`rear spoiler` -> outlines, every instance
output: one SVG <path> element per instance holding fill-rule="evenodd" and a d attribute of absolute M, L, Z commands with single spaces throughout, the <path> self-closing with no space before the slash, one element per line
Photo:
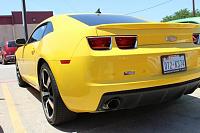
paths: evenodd
<path fill-rule="evenodd" d="M 199 28 L 200 26 L 196 24 L 174 23 L 117 23 L 115 24 L 107 24 L 97 25 L 96 28 L 99 29 L 133 29 L 137 30 L 142 29 L 188 29 Z"/>

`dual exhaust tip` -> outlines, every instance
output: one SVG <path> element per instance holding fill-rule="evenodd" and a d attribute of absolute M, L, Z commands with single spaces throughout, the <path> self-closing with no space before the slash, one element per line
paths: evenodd
<path fill-rule="evenodd" d="M 120 99 L 118 98 L 113 98 L 111 99 L 106 102 L 105 103 L 102 108 L 105 110 L 114 110 L 118 108 L 120 104 Z"/>

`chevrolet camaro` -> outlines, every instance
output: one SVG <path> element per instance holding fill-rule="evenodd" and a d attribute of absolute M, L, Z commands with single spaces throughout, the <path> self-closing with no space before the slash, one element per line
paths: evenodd
<path fill-rule="evenodd" d="M 176 99 L 183 95 L 192 93 L 198 88 L 200 81 L 200 51 L 199 26 L 194 24 L 158 23 L 148 22 L 144 20 L 128 16 L 107 14 L 71 14 L 67 15 L 61 15 L 52 17 L 46 20 L 37 26 L 28 40 L 22 39 L 17 39 L 16 42 L 19 48 L 16 52 L 16 70 L 19 86 L 24 87 L 30 85 L 40 91 L 42 104 L 46 118 L 50 124 L 55 125 L 74 119 L 78 113 L 88 112 L 93 113 L 135 108 L 135 107 L 162 103 Z"/>

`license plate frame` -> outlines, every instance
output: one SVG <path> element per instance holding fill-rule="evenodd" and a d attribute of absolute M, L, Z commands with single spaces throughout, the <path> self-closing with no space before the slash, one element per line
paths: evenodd
<path fill-rule="evenodd" d="M 161 63 L 162 71 L 163 75 L 175 73 L 187 71 L 187 67 L 186 58 L 185 54 L 173 54 L 171 55 L 165 55 L 161 56 Z M 168 69 L 171 68 L 173 69 Z M 178 69 L 177 67 L 178 65 Z"/>

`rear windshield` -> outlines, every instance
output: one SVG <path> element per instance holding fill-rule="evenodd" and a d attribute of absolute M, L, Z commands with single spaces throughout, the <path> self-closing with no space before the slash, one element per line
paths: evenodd
<path fill-rule="evenodd" d="M 8 42 L 8 47 L 16 47 L 16 45 L 15 41 L 12 41 Z"/>
<path fill-rule="evenodd" d="M 106 24 L 121 23 L 136 23 L 147 22 L 145 21 L 144 20 L 133 17 L 121 15 L 107 15 L 99 14 L 101 15 L 93 14 L 81 14 L 77 15 L 70 15 L 71 17 L 80 21 L 90 26 L 98 25 L 102 24 Z"/>

